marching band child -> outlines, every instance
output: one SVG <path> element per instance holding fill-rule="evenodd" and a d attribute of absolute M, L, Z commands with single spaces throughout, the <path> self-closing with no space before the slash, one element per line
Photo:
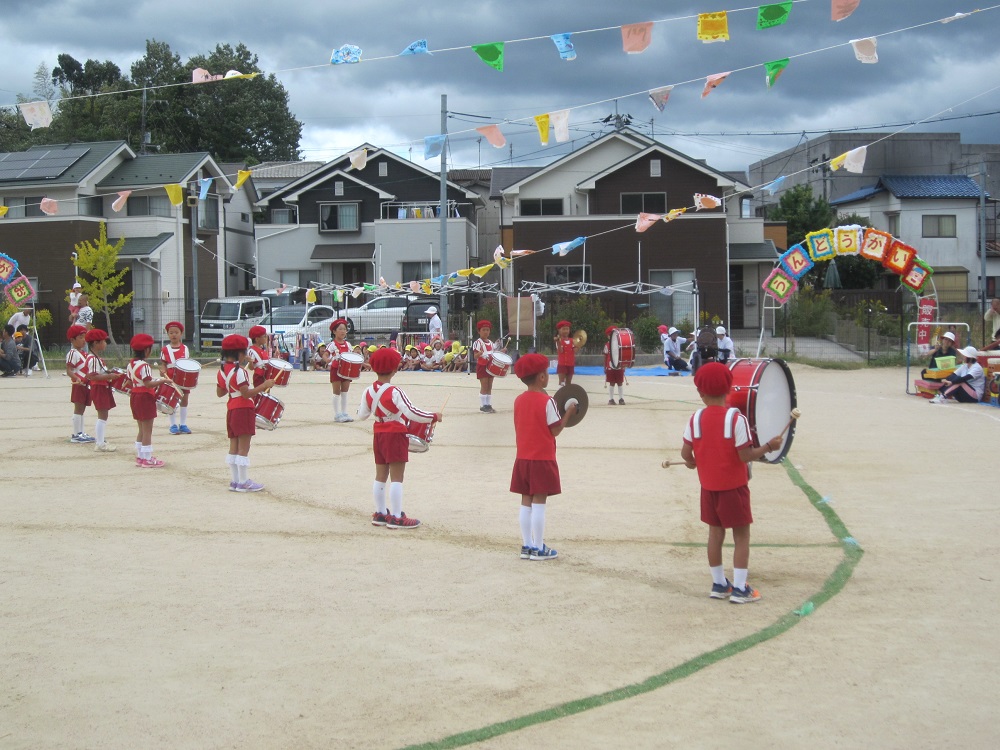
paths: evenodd
<path fill-rule="evenodd" d="M 332 388 L 336 422 L 353 422 L 347 407 L 347 395 L 352 381 L 339 376 L 337 371 L 341 354 L 351 352 L 351 345 L 347 342 L 348 324 L 345 319 L 341 318 L 330 323 L 330 330 L 333 337 L 328 348 L 330 357 L 329 370 L 329 375 Z"/>
<path fill-rule="evenodd" d="M 250 345 L 247 352 L 247 366 L 252 375 L 254 388 L 258 386 L 266 379 L 264 370 L 266 361 L 270 358 L 269 352 L 267 328 L 257 325 L 250 328 L 248 335 Z"/>
<path fill-rule="evenodd" d="M 74 404 L 74 411 L 72 421 L 72 431 L 70 442 L 77 443 L 90 443 L 95 442 L 95 438 L 84 432 L 84 415 L 86 407 L 91 403 L 90 390 L 86 382 L 87 362 L 87 355 L 84 349 L 87 330 L 83 325 L 71 325 L 67 331 L 67 338 L 72 344 L 66 358 L 66 371 L 72 385 L 70 402 Z"/>
<path fill-rule="evenodd" d="M 162 377 L 173 380 L 174 366 L 177 360 L 189 358 L 189 350 L 182 341 L 184 327 L 182 323 L 173 321 L 166 324 L 165 328 L 168 338 L 168 344 L 162 347 L 159 365 L 159 372 Z M 182 388 L 179 408 L 169 415 L 170 425 L 169 431 L 171 435 L 184 434 L 192 434 L 186 423 L 190 390 Z"/>
<path fill-rule="evenodd" d="M 618 404 L 623 405 L 625 404 L 623 397 L 624 369 L 619 369 L 611 367 L 611 337 L 615 327 L 610 325 L 606 330 L 607 341 L 604 346 L 604 365 L 605 379 L 609 389 L 609 405 L 614 405 L 615 401 L 613 397 L 614 386 L 617 385 L 619 395 Z"/>
<path fill-rule="evenodd" d="M 130 341 L 133 357 L 127 367 L 128 376 L 132 384 L 130 399 L 130 405 L 133 417 L 137 423 L 136 452 L 136 466 L 140 468 L 161 468 L 165 462 L 153 456 L 151 441 L 153 425 L 157 414 L 155 388 L 163 383 L 172 383 L 166 376 L 153 380 L 152 371 L 147 361 L 155 342 L 151 335 L 145 334 L 136 334 Z"/>
<path fill-rule="evenodd" d="M 100 355 L 107 347 L 108 335 L 104 330 L 92 329 L 85 336 L 89 351 L 87 362 L 87 380 L 90 384 L 92 404 L 97 412 L 97 419 L 95 429 L 95 452 L 115 452 L 118 448 L 106 441 L 106 428 L 110 409 L 116 408 L 116 404 L 110 383 L 115 377 L 108 369 Z"/>
<path fill-rule="evenodd" d="M 409 447 L 407 432 L 407 422 L 430 423 L 442 421 L 442 413 L 431 413 L 418 409 L 411 404 L 402 390 L 390 383 L 399 366 L 401 359 L 399 352 L 393 349 L 381 349 L 371 356 L 371 367 L 378 379 L 364 392 L 358 412 L 359 419 L 375 418 L 373 445 L 376 474 L 373 487 L 375 509 L 371 522 L 373 526 L 383 526 L 393 529 L 411 529 L 420 525 L 420 520 L 408 517 L 402 510 L 403 482 Z M 388 488 L 388 505 L 386 498 L 386 480 L 390 481 Z"/>
<path fill-rule="evenodd" d="M 528 388 L 514 400 L 514 421 L 517 450 L 509 491 L 521 495 L 519 519 L 522 536 L 520 559 L 547 560 L 557 558 L 557 552 L 544 544 L 546 501 L 549 496 L 560 494 L 561 488 L 558 464 L 556 460 L 556 438 L 577 410 L 576 404 L 568 404 L 564 415 L 560 417 L 556 403 L 545 391 L 548 384 L 548 358 L 541 354 L 530 353 L 520 357 L 515 365 L 515 374 Z"/>
<path fill-rule="evenodd" d="M 486 413 L 495 413 L 491 402 L 494 377 L 488 373 L 487 368 L 492 351 L 506 352 L 506 348 L 496 348 L 490 337 L 492 326 L 489 320 L 480 320 L 477 324 L 477 329 L 480 337 L 473 343 L 472 351 L 476 366 L 476 376 L 480 384 L 480 396 L 481 406 L 480 411 Z"/>
<path fill-rule="evenodd" d="M 570 385 L 575 371 L 575 350 L 580 347 L 580 342 L 570 336 L 571 325 L 569 321 L 563 320 L 556 324 L 557 335 L 554 340 L 558 357 L 557 364 L 557 372 L 559 379 L 559 386 Z"/>
<path fill-rule="evenodd" d="M 257 492 L 264 489 L 264 485 L 250 480 L 248 476 L 250 443 L 255 432 L 256 413 L 253 397 L 273 387 L 274 379 L 266 379 L 252 389 L 249 376 L 243 366 L 247 360 L 248 338 L 234 334 L 225 337 L 221 345 L 223 362 L 217 377 L 217 397 L 228 396 L 226 425 L 230 443 L 226 461 L 231 473 L 230 492 Z"/>
<path fill-rule="evenodd" d="M 695 374 L 694 383 L 705 406 L 692 416 L 684 432 L 681 455 L 689 469 L 697 469 L 701 488 L 701 521 L 709 526 L 708 545 L 708 561 L 713 581 L 710 598 L 729 599 L 731 603 L 740 604 L 758 601 L 762 595 L 747 582 L 750 536 L 751 513 L 748 462 L 758 460 L 766 453 L 781 448 L 782 436 L 776 436 L 757 448 L 753 446 L 746 417 L 736 409 L 726 407 L 726 397 L 732 385 L 732 373 L 725 364 L 710 362 L 700 366 Z M 734 578 L 732 583 L 725 577 L 722 554 L 727 528 L 732 529 L 734 545 Z"/>

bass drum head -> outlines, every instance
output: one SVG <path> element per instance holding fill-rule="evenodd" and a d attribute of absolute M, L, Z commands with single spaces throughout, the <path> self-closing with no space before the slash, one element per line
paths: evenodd
<path fill-rule="evenodd" d="M 762 444 L 780 433 L 790 421 L 791 410 L 797 406 L 796 394 L 793 377 L 787 364 L 782 359 L 770 359 L 761 370 L 757 384 L 756 398 L 750 399 L 752 414 L 747 416 L 751 421 L 751 427 L 756 430 L 758 443 Z M 766 453 L 763 458 L 769 463 L 779 463 L 788 452 L 792 443 L 797 423 L 792 421 L 778 450 Z"/>

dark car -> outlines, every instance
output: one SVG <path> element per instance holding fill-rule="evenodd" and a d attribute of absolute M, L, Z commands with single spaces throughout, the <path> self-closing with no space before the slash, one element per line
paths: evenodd
<path fill-rule="evenodd" d="M 405 332 L 427 332 L 429 321 L 432 316 L 425 311 L 432 306 L 440 308 L 440 302 L 439 298 L 431 296 L 410 300 L 407 306 L 405 314 L 403 318 L 401 330 Z"/>

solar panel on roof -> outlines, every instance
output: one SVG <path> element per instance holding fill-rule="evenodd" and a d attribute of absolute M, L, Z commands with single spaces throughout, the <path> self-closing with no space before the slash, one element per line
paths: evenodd
<path fill-rule="evenodd" d="M 83 157 L 91 149 L 86 146 L 74 146 L 63 149 L 50 149 L 25 152 L 0 154 L 0 180 L 23 180 L 50 179 L 59 177 Z"/>

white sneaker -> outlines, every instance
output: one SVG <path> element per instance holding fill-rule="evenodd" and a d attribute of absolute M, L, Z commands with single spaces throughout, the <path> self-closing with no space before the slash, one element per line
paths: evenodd
<path fill-rule="evenodd" d="M 117 452 L 117 447 L 109 443 L 105 442 L 100 444 L 95 445 L 95 452 L 108 453 Z"/>
<path fill-rule="evenodd" d="M 27 377 L 31 377 L 32 373 L 32 371 L 33 370 L 29 369 L 25 371 L 25 376 Z"/>
<path fill-rule="evenodd" d="M 942 404 L 946 402 L 943 396 L 937 393 L 930 401 L 931 404 Z"/>

